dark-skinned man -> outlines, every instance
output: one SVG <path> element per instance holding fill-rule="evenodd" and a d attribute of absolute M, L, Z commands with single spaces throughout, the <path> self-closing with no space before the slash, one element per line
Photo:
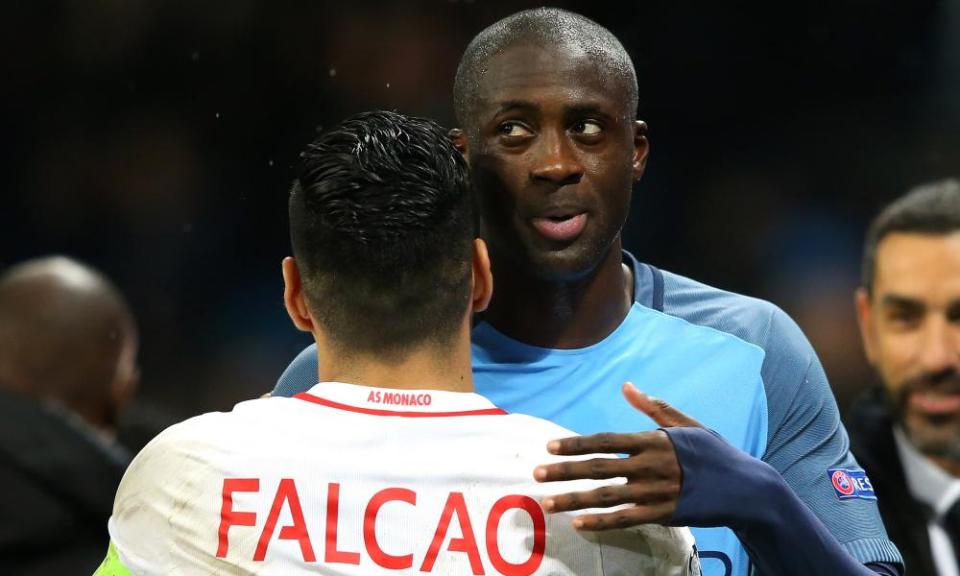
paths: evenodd
<path fill-rule="evenodd" d="M 840 495 L 831 482 L 832 473 L 862 474 L 851 455 L 831 391 L 816 355 L 796 325 L 772 304 L 717 290 L 639 262 L 622 250 L 620 232 L 628 213 L 633 183 L 643 175 L 648 149 L 644 123 L 635 120 L 638 89 L 633 64 L 617 39 L 604 28 L 581 16 L 553 8 L 515 13 L 478 34 L 462 56 L 453 92 L 460 128 L 452 134 L 469 161 L 499 292 L 472 332 L 476 389 L 507 410 L 544 417 L 589 437 L 560 440 L 550 445 L 557 454 L 624 453 L 624 460 L 539 467 L 534 474 L 539 480 L 626 477 L 624 485 L 590 493 L 557 495 L 542 502 L 548 512 L 631 504 L 627 510 L 578 517 L 578 528 L 592 530 L 654 522 L 705 527 L 695 531 L 705 575 L 746 575 L 752 563 L 762 574 L 898 574 L 900 555 L 887 538 L 869 490 Z M 316 355 L 309 349 L 288 368 L 274 392 L 287 396 L 313 385 L 317 379 Z M 620 397 L 623 381 L 635 382 L 647 394 L 662 399 L 639 413 Z"/>
<path fill-rule="evenodd" d="M 134 319 L 124 298 L 108 279 L 88 266 L 64 257 L 49 257 L 17 264 L 0 274 L 0 489 L 0 560 L 6 573 L 29 576 L 89 573 L 98 565 L 109 538 L 105 527 L 111 511 L 114 494 L 130 457 L 114 440 L 120 413 L 135 391 L 138 375 L 136 360 L 138 337 Z"/>

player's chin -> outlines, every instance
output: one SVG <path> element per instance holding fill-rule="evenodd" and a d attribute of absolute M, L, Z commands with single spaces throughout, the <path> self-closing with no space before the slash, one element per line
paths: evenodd
<path fill-rule="evenodd" d="M 920 452 L 930 455 L 948 458 L 960 461 L 960 415 L 951 414 L 932 419 L 928 417 L 922 418 L 908 416 L 905 427 L 911 441 Z"/>
<path fill-rule="evenodd" d="M 549 282 L 572 282 L 588 276 L 600 263 L 601 256 L 585 242 L 574 242 L 566 245 L 546 245 L 542 243 L 528 248 L 528 260 L 533 272 L 537 277 Z"/>

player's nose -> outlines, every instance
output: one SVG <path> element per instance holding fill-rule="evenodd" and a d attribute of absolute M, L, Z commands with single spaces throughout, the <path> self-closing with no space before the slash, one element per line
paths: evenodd
<path fill-rule="evenodd" d="M 952 369 L 960 369 L 960 335 L 946 318 L 934 317 L 925 323 L 923 340 L 920 350 L 920 361 L 922 369 L 928 373 L 939 373 Z"/>
<path fill-rule="evenodd" d="M 560 186 L 578 183 L 583 175 L 583 166 L 565 132 L 566 131 L 552 130 L 543 132 L 535 147 L 534 154 L 534 160 L 530 172 L 532 179 L 547 181 Z"/>

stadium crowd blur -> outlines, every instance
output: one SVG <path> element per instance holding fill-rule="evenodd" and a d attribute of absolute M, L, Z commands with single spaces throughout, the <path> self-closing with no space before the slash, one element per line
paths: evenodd
<path fill-rule="evenodd" d="M 237 401 L 266 392 L 307 339 L 292 329 L 283 309 L 280 259 L 287 254 L 286 196 L 297 152 L 317 128 L 364 109 L 391 108 L 452 124 L 451 83 L 459 56 L 473 34 L 494 20 L 537 2 L 445 1 L 351 3 L 308 1 L 292 3 L 77 0 L 7 5 L 0 27 L 3 202 L 0 211 L 0 268 L 50 253 L 68 254 L 103 270 L 129 299 L 140 326 L 142 379 L 132 424 L 162 424 L 204 411 L 228 409 Z M 826 367 L 842 406 L 873 377 L 862 358 L 851 300 L 866 221 L 879 207 L 915 183 L 957 173 L 960 162 L 960 0 L 916 0 L 912 2 L 843 0 L 827 3 L 554 2 L 607 25 L 634 56 L 640 83 L 640 117 L 649 122 L 652 152 L 646 175 L 638 186 L 624 244 L 641 259 L 728 289 L 768 298 L 792 314 L 808 334 Z"/>

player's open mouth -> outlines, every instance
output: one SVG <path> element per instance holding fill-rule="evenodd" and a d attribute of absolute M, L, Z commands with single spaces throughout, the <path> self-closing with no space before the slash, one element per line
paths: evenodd
<path fill-rule="evenodd" d="M 543 236 L 551 240 L 560 242 L 573 240 L 583 232 L 587 222 L 587 213 L 578 213 L 553 216 L 540 217 L 536 217 L 531 220 L 533 227 Z"/>
<path fill-rule="evenodd" d="M 909 403 L 910 407 L 919 412 L 931 415 L 951 414 L 960 411 L 960 393 L 944 393 L 925 391 L 915 391 L 909 395 Z"/>

